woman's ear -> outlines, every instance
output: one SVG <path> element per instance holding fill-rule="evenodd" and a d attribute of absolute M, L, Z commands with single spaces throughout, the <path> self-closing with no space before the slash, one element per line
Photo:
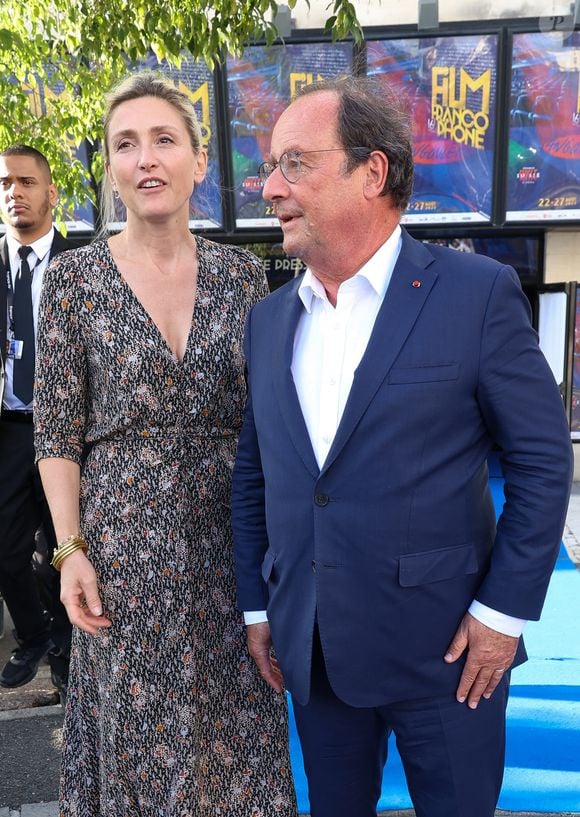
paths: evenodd
<path fill-rule="evenodd" d="M 204 148 L 197 153 L 195 158 L 194 179 L 194 184 L 197 185 L 201 183 L 206 176 L 208 159 L 207 150 Z"/>
<path fill-rule="evenodd" d="M 104 167 L 105 173 L 112 188 L 115 193 L 117 190 L 116 185 L 110 168 L 110 164 L 107 162 L 105 162 Z"/>

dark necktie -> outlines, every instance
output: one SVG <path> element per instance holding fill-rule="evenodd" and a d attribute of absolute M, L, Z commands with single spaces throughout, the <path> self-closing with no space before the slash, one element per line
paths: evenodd
<path fill-rule="evenodd" d="M 13 392 L 26 406 L 32 401 L 34 377 L 35 352 L 34 326 L 31 288 L 32 278 L 30 267 L 27 259 L 32 249 L 28 246 L 22 245 L 18 251 L 21 259 L 20 268 L 15 282 L 13 301 L 13 313 L 14 335 L 15 339 L 22 342 L 22 357 L 14 359 L 13 380 Z"/>

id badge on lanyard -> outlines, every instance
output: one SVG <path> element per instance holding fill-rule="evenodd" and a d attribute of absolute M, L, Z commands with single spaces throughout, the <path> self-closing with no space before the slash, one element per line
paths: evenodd
<path fill-rule="evenodd" d="M 15 339 L 7 339 L 7 357 L 16 360 L 22 359 L 23 347 L 23 341 Z"/>
<path fill-rule="evenodd" d="M 14 291 L 12 283 L 10 268 L 7 268 L 6 272 L 7 278 L 7 291 L 8 313 L 8 329 L 6 343 L 6 357 L 15 360 L 19 360 L 22 358 L 24 342 L 14 337 L 14 329 L 13 306 Z M 33 271 L 38 264 L 38 260 L 37 263 L 33 269 Z"/>

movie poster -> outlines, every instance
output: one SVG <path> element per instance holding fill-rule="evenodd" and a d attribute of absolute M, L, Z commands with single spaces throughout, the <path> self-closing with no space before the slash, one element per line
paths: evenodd
<path fill-rule="evenodd" d="M 171 79 L 180 90 L 187 94 L 194 106 L 201 127 L 203 144 L 208 152 L 208 166 L 205 179 L 195 190 L 190 200 L 189 225 L 191 229 L 209 229 L 222 227 L 223 221 L 219 153 L 217 135 L 217 122 L 214 80 L 213 74 L 204 61 L 197 61 L 187 54 L 183 55 L 181 67 L 177 69 L 169 66 L 165 61 L 159 63 L 153 54 L 144 62 L 139 64 L 136 70 L 145 69 L 160 70 Z M 121 202 L 116 202 L 117 221 L 109 225 L 110 229 L 122 229 L 126 219 L 125 209 Z"/>
<path fill-rule="evenodd" d="M 273 215 L 271 206 L 262 199 L 262 188 L 257 174 L 258 168 L 268 155 L 272 130 L 279 116 L 302 85 L 352 72 L 352 45 L 347 43 L 307 43 L 273 47 L 255 46 L 247 48 L 241 58 L 229 57 L 227 63 L 227 82 L 235 203 L 236 228 L 279 227 L 278 219 Z"/>
<path fill-rule="evenodd" d="M 73 211 L 65 214 L 64 220 L 68 232 L 92 232 L 95 227 L 94 209 L 92 203 L 88 199 L 83 203 L 75 202 Z M 87 150 L 86 143 L 82 142 L 79 146 L 73 149 L 74 156 L 90 171 L 90 163 Z"/>
<path fill-rule="evenodd" d="M 513 45 L 506 208 L 506 219 L 512 221 L 559 221 L 580 219 L 580 32 L 570 33 L 565 39 L 560 31 L 544 33 L 514 34 Z"/>
<path fill-rule="evenodd" d="M 497 36 L 482 35 L 372 41 L 368 42 L 368 75 L 386 83 L 407 100 L 413 125 L 413 152 L 415 167 L 414 193 L 401 222 L 410 224 L 490 222 L 492 213 L 492 190 L 495 130 Z"/>

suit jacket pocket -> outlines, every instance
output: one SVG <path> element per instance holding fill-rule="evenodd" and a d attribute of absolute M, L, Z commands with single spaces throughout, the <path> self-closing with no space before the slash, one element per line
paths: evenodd
<path fill-rule="evenodd" d="M 400 557 L 399 562 L 399 584 L 403 587 L 411 587 L 455 578 L 464 575 L 475 573 L 478 569 L 478 562 L 476 550 L 474 544 L 466 544 L 461 546 L 445 548 L 418 553 L 407 554 Z"/>
<path fill-rule="evenodd" d="M 459 363 L 444 364 L 394 368 L 390 372 L 388 378 L 388 384 L 407 384 L 456 380 L 459 374 Z"/>
<path fill-rule="evenodd" d="M 266 552 L 262 563 L 261 572 L 262 577 L 265 582 L 269 581 L 271 576 L 274 564 L 276 558 L 276 554 L 272 550 L 268 549 Z"/>

